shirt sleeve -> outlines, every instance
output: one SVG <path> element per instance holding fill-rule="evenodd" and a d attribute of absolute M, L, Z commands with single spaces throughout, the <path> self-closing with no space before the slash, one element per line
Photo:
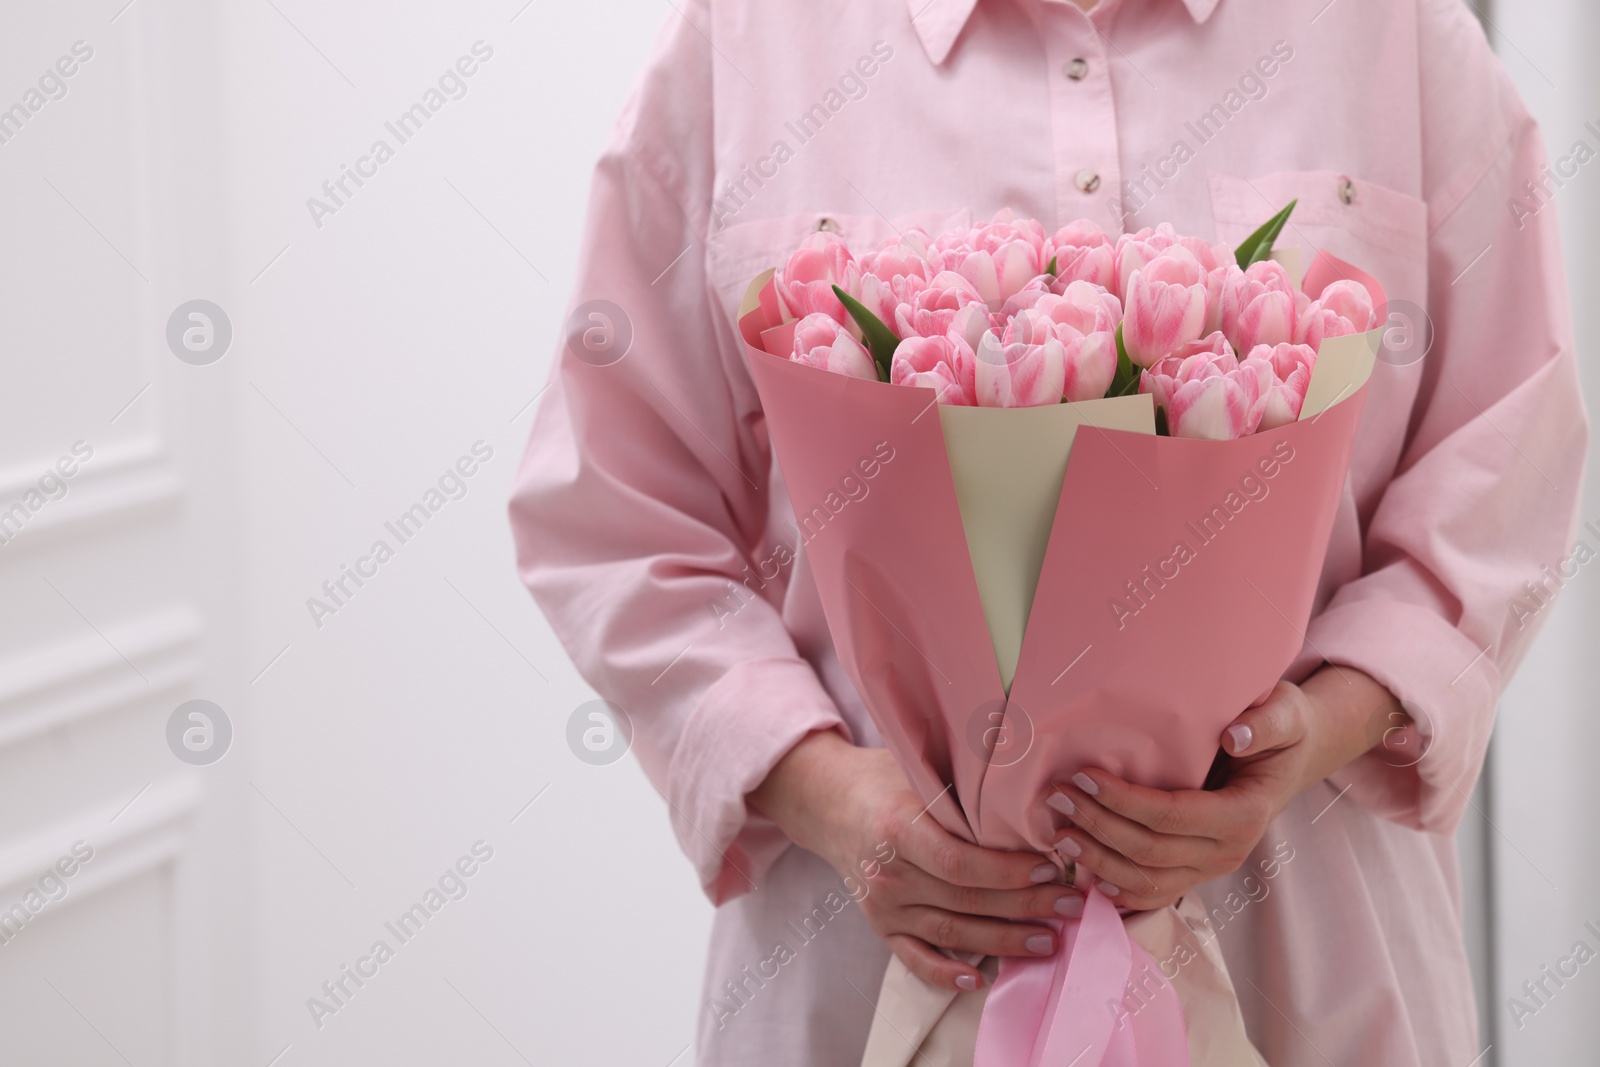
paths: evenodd
<path fill-rule="evenodd" d="M 1365 522 L 1362 576 L 1339 589 L 1308 631 L 1309 645 L 1328 662 L 1365 671 L 1397 696 L 1417 720 L 1414 755 L 1402 756 L 1402 746 L 1380 746 L 1332 776 L 1357 802 L 1406 826 L 1451 833 L 1465 809 L 1486 751 L 1499 692 L 1526 651 L 1556 586 L 1548 577 L 1572 551 L 1588 431 L 1578 380 L 1556 215 L 1549 191 L 1530 198 L 1530 187 L 1551 190 L 1540 133 L 1462 5 L 1452 5 L 1448 32 L 1433 35 L 1435 95 L 1424 89 L 1424 154 L 1433 176 L 1430 194 L 1429 308 L 1435 333 L 1398 470 Z"/>
<path fill-rule="evenodd" d="M 585 679 L 631 719 L 633 752 L 669 806 L 675 834 L 716 904 L 750 890 L 789 842 L 775 826 L 746 809 L 744 798 L 799 739 L 816 730 L 849 731 L 811 665 L 799 655 L 777 607 L 780 585 L 745 584 L 768 523 L 771 460 L 753 387 L 730 329 L 715 306 L 704 273 L 704 243 L 711 203 L 714 53 L 695 25 L 707 25 L 704 2 L 686 4 L 670 20 L 594 174 L 571 311 L 509 503 L 520 574 Z"/>

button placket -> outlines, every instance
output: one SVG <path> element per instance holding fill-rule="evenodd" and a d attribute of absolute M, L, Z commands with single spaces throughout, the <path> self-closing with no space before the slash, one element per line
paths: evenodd
<path fill-rule="evenodd" d="M 1112 233 L 1120 231 L 1120 220 L 1110 208 L 1121 181 L 1115 108 L 1104 42 L 1089 19 L 1075 7 L 1044 2 L 1040 7 L 1040 28 L 1050 72 L 1051 127 L 1053 136 L 1057 226 L 1085 217 Z"/>

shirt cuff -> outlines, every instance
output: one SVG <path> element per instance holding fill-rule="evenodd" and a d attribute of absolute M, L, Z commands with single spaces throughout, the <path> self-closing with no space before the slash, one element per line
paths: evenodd
<path fill-rule="evenodd" d="M 1374 598 L 1337 604 L 1312 621 L 1307 636 L 1311 649 L 1329 663 L 1359 669 L 1389 689 L 1415 721 L 1415 726 L 1386 735 L 1385 741 L 1329 777 L 1336 786 L 1349 789 L 1349 798 L 1375 813 L 1411 828 L 1443 834 L 1452 833 L 1466 808 L 1488 744 L 1501 678 L 1492 649 L 1485 651 L 1433 610 L 1406 602 Z"/>
<path fill-rule="evenodd" d="M 765 659 L 743 662 L 728 671 L 706 691 L 689 720 L 675 750 L 667 778 L 673 826 L 682 847 L 694 863 L 703 888 L 714 904 L 720 905 L 752 890 L 791 842 L 774 823 L 747 808 L 744 797 L 762 783 L 777 762 L 809 733 L 833 728 L 850 740 L 849 730 L 811 665 L 799 659 Z"/>

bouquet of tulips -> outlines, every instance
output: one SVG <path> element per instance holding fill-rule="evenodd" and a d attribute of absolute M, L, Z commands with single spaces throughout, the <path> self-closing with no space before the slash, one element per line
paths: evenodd
<path fill-rule="evenodd" d="M 1300 655 L 1380 336 L 1381 285 L 1352 265 L 1319 253 L 1301 276 L 1298 249 L 1273 250 L 1293 203 L 1233 251 L 1159 227 L 1115 238 L 1082 221 L 1048 235 L 1039 223 L 1006 215 L 966 231 L 932 236 L 916 229 L 858 257 L 835 235 L 821 232 L 751 284 L 738 318 L 746 356 L 796 514 L 820 517 L 804 547 L 840 661 L 908 779 L 946 830 L 986 847 L 1054 853 L 1055 827 L 1042 801 L 1051 785 L 1090 765 L 1157 789 L 1198 789 L 1212 766 L 1222 728 L 1275 685 Z M 927 986 L 893 960 L 882 986 L 864 1067 L 896 1067 L 966 1048 L 977 1067 L 1228 1067 L 1257 1064 L 1220 954 L 1194 897 L 1164 911 L 1125 915 L 1091 885 L 1081 920 L 1062 920 L 1053 958 L 1003 960 L 989 989 L 960 994 Z M 896 461 L 865 498 L 836 508 L 838 478 L 888 448 Z"/>
<path fill-rule="evenodd" d="M 1015 408 L 1149 392 L 1159 411 L 1158 431 L 1181 437 L 1226 440 L 1296 421 L 1323 338 L 1368 332 L 1376 323 L 1373 295 L 1360 280 L 1337 276 L 1313 296 L 1293 284 L 1285 266 L 1266 257 L 1293 208 L 1292 203 L 1238 251 L 1177 235 L 1169 224 L 1112 239 L 1090 221 L 1075 222 L 1050 237 L 1036 220 L 1008 218 L 936 238 L 914 228 L 857 260 L 836 234 L 820 231 L 793 253 L 773 281 L 783 308 L 795 321 L 790 357 L 801 364 L 865 379 L 932 388 L 940 404 Z"/>

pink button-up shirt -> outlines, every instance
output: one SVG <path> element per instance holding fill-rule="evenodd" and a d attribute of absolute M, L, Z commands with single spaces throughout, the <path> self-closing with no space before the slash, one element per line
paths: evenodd
<path fill-rule="evenodd" d="M 869 746 L 879 739 L 835 656 L 804 558 L 780 567 L 791 513 L 731 320 L 744 286 L 814 229 L 834 227 L 859 253 L 913 222 L 935 232 L 1010 207 L 1053 228 L 1084 216 L 1113 232 L 1168 221 L 1182 231 L 1235 243 L 1294 196 L 1300 203 L 1280 244 L 1326 249 L 1380 277 L 1411 340 L 1377 368 L 1298 677 L 1324 660 L 1365 670 L 1401 698 L 1421 724 L 1420 760 L 1373 752 L 1298 798 L 1274 824 L 1246 869 L 1204 888 L 1254 1041 L 1274 1066 L 1464 1067 L 1479 1054 L 1452 838 L 1484 755 L 1497 695 L 1531 638 L 1524 585 L 1568 552 L 1586 439 L 1553 211 L 1527 189 L 1551 189 L 1538 131 L 1460 0 L 1103 0 L 1090 16 L 1060 0 L 870 0 L 803 4 L 686 0 L 670 22 L 597 170 L 574 307 L 593 301 L 558 357 L 511 503 L 522 574 L 587 679 L 632 716 L 637 757 L 670 805 L 676 833 L 718 908 L 697 1055 L 704 1066 L 855 1067 L 887 956 L 832 870 L 747 809 L 743 798 L 805 733 L 832 727 Z M 617 331 L 596 352 L 580 339 L 596 306 Z"/>

